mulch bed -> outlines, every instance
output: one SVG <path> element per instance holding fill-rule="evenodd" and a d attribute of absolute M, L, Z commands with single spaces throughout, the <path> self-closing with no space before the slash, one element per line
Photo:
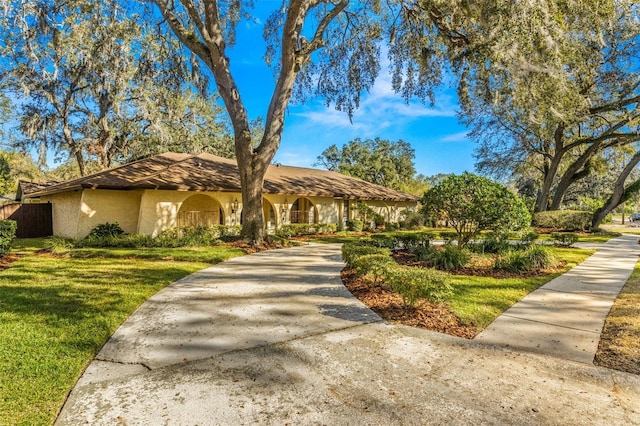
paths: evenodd
<path fill-rule="evenodd" d="M 18 260 L 19 260 L 20 256 L 14 254 L 8 253 L 10 254 L 5 254 L 4 256 L 0 257 L 0 271 L 6 269 L 11 266 L 12 263 Z"/>
<path fill-rule="evenodd" d="M 404 307 L 401 296 L 383 287 L 371 287 L 360 278 L 354 270 L 344 269 L 341 274 L 343 283 L 351 293 L 370 309 L 387 321 L 393 323 L 406 325 L 470 339 L 474 337 L 478 331 L 475 327 L 462 324 L 459 318 L 445 306 L 432 304 L 426 301 L 422 301 L 415 307 Z"/>

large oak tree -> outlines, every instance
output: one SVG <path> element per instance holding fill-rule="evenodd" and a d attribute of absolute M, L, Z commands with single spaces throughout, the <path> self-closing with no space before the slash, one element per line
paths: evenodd
<path fill-rule="evenodd" d="M 236 0 L 226 1 L 202 0 L 198 1 L 184 0 L 180 1 L 154 0 L 168 25 L 182 43 L 190 49 L 212 72 L 219 93 L 230 116 L 235 140 L 235 151 L 241 180 L 243 209 L 243 237 L 258 243 L 265 237 L 265 230 L 262 205 L 262 192 L 265 173 L 280 144 L 287 106 L 294 95 L 302 97 L 309 93 L 321 94 L 330 103 L 349 114 L 357 108 L 361 93 L 372 85 L 379 70 L 380 45 L 385 27 L 382 9 L 389 7 L 379 1 L 351 2 L 344 0 L 295 0 L 277 3 L 265 26 L 266 60 L 273 67 L 276 83 L 268 108 L 264 116 L 264 131 L 259 141 L 254 144 L 248 113 L 229 63 L 228 50 L 234 43 L 237 23 L 250 14 L 251 2 Z"/>
<path fill-rule="evenodd" d="M 6 1 L 1 12 L 0 41 L 2 89 L 18 102 L 20 127 L 11 145 L 25 151 L 36 148 L 41 154 L 40 163 L 45 163 L 47 154 L 54 152 L 61 161 L 73 158 L 81 176 L 91 170 L 100 169 L 164 151 L 209 151 L 228 156 L 234 155 L 222 112 L 213 95 L 205 95 L 207 81 L 197 74 L 176 40 L 157 33 L 154 25 L 141 24 L 139 17 L 140 7 L 113 0 L 69 0 L 65 1 L 38 0 L 30 2 Z"/>

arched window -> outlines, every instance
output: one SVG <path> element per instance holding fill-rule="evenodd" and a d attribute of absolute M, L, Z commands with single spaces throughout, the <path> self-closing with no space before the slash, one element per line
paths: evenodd
<path fill-rule="evenodd" d="M 302 223 L 313 224 L 318 223 L 318 217 L 317 210 L 313 203 L 309 199 L 305 198 L 299 198 L 291 205 L 290 214 L 290 223 Z"/>

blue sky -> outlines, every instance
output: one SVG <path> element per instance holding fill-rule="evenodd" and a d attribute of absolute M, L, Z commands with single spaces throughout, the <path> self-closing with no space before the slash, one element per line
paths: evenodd
<path fill-rule="evenodd" d="M 408 103 L 392 91 L 390 79 L 387 72 L 383 70 L 371 91 L 363 96 L 359 110 L 355 113 L 351 123 L 346 114 L 326 106 L 322 99 L 308 100 L 302 105 L 291 104 L 288 109 L 281 146 L 273 161 L 292 166 L 311 167 L 323 150 L 333 144 L 340 146 L 358 137 L 364 139 L 377 137 L 394 141 L 401 139 L 411 144 L 415 151 L 415 163 L 417 172 L 427 176 L 442 173 L 460 173 L 474 170 L 473 144 L 466 136 L 467 130 L 459 124 L 455 115 L 457 107 L 455 90 L 444 88 L 438 96 L 434 108 L 417 100 Z M 255 23 L 244 23 L 239 25 L 237 44 L 229 53 L 233 73 L 239 87 L 240 93 L 252 119 L 265 115 L 274 84 L 272 73 L 263 62 L 264 44 L 262 37 L 264 19 L 256 18 Z"/>

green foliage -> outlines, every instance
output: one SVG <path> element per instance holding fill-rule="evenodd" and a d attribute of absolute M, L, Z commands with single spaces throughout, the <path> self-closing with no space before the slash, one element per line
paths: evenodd
<path fill-rule="evenodd" d="M 532 222 L 533 226 L 541 228 L 547 228 L 565 231 L 581 231 L 587 229 L 590 225 L 592 217 L 591 213 L 587 211 L 561 210 L 554 210 L 534 213 Z"/>
<path fill-rule="evenodd" d="M 471 244 L 469 244 L 469 248 L 473 251 L 479 253 L 493 253 L 491 254 L 501 253 L 509 250 L 510 246 L 508 236 L 509 238 L 509 234 L 499 233 L 494 232 L 489 234 L 486 238 Z"/>
<path fill-rule="evenodd" d="M 120 227 L 118 223 L 108 223 L 100 224 L 93 228 L 88 235 L 87 238 L 94 238 L 111 237 L 123 235 L 125 234 L 125 231 Z"/>
<path fill-rule="evenodd" d="M 1 256 L 9 252 L 11 245 L 12 241 L 14 240 L 17 227 L 17 223 L 12 220 L 0 220 L 0 256 Z"/>
<path fill-rule="evenodd" d="M 374 286 L 379 284 L 379 279 L 384 276 L 384 275 L 389 268 L 396 264 L 387 252 L 386 254 L 368 254 L 355 257 L 353 261 L 353 269 L 355 269 L 357 273 L 363 276 L 371 277 Z"/>
<path fill-rule="evenodd" d="M 391 253 L 389 249 L 374 246 L 361 242 L 352 242 L 343 244 L 342 249 L 342 257 L 348 268 L 355 268 L 355 263 L 359 257 L 367 255 L 383 255 L 390 256 Z"/>
<path fill-rule="evenodd" d="M 65 238 L 57 237 L 53 237 L 46 240 L 44 244 L 44 249 L 49 252 L 53 254 L 59 255 L 66 254 L 76 246 L 76 242 L 74 240 Z"/>
<path fill-rule="evenodd" d="M 363 140 L 357 138 L 344 145 L 340 149 L 335 145 L 330 146 L 318 156 L 316 165 L 321 165 L 329 170 L 335 171 L 386 187 L 399 190 L 414 185 L 415 168 L 413 162 L 415 153 L 410 144 L 401 140 L 394 142 L 378 138 Z"/>
<path fill-rule="evenodd" d="M 401 293 L 405 306 L 416 304 L 419 298 L 424 298 L 436 304 L 452 294 L 452 288 L 447 274 L 428 268 L 410 267 L 398 265 L 392 267 L 387 269 L 384 274 L 384 283 L 394 291 Z"/>
<path fill-rule="evenodd" d="M 170 228 L 163 231 L 155 238 L 148 235 L 126 235 L 117 224 L 111 224 L 107 223 L 96 227 L 86 238 L 75 242 L 75 247 L 151 248 L 166 248 L 208 246 L 219 244 L 223 239 L 236 239 L 240 232 L 240 226 L 216 225 L 205 227 Z"/>
<path fill-rule="evenodd" d="M 435 237 L 438 233 L 424 232 L 402 232 L 393 234 L 395 242 L 394 246 L 408 251 L 412 253 L 419 249 L 429 247 L 430 243 Z"/>
<path fill-rule="evenodd" d="M 538 271 L 542 269 L 547 269 L 557 265 L 557 260 L 553 254 L 546 248 L 539 246 L 533 246 L 525 250 L 516 250 L 508 252 L 496 260 L 495 268 L 512 272 L 523 272 Z"/>
<path fill-rule="evenodd" d="M 15 191 L 15 183 L 11 173 L 10 165 L 9 160 L 4 152 L 0 152 L 0 195 L 5 195 L 11 192 Z"/>
<path fill-rule="evenodd" d="M 577 242 L 579 238 L 577 234 L 573 233 L 563 232 L 554 232 L 550 234 L 555 245 L 562 247 L 571 247 Z"/>
<path fill-rule="evenodd" d="M 336 232 L 337 228 L 336 224 L 302 224 L 286 224 L 281 226 L 276 232 L 277 235 L 283 237 L 290 237 L 321 234 L 332 234 Z"/>
<path fill-rule="evenodd" d="M 437 221 L 446 221 L 456 230 L 458 245 L 463 247 L 482 230 L 492 230 L 502 232 L 516 231 L 524 228 L 530 224 L 530 216 L 524 203 L 514 194 L 502 185 L 485 178 L 465 172 L 461 175 L 451 175 L 426 192 L 422 200 L 424 216 Z"/>
<path fill-rule="evenodd" d="M 206 79 L 199 77 L 174 37 L 157 37 L 157 28 L 152 20 L 141 19 L 126 3 L 97 1 L 89 3 L 73 1 L 58 4 L 38 0 L 27 3 L 14 2 L 3 12 L 4 24 L 2 29 L 3 85 L 15 93 L 20 93 L 21 114 L 14 144 L 26 152 L 31 150 L 41 152 L 39 164 L 46 163 L 46 150 L 53 150 L 60 159 L 75 161 L 80 173 L 88 173 L 92 164 L 101 169 L 150 155 L 172 150 L 182 152 L 214 152 L 225 156 L 233 155 L 231 138 L 215 95 L 208 95 Z"/>
<path fill-rule="evenodd" d="M 618 237 L 622 235 L 621 233 L 600 228 L 596 228 L 591 230 L 591 234 L 594 235 L 605 236 L 614 238 Z"/>
<path fill-rule="evenodd" d="M 439 302 L 452 292 L 447 276 L 441 272 L 431 269 L 411 267 L 398 265 L 390 256 L 390 250 L 386 248 L 375 247 L 364 242 L 345 243 L 342 248 L 342 257 L 349 268 L 356 269 L 360 274 L 372 276 L 374 285 L 376 285 L 381 277 L 386 285 L 402 295 L 405 304 L 415 304 L 418 298 L 425 298 L 433 302 Z"/>
<path fill-rule="evenodd" d="M 394 249 L 396 245 L 396 241 L 397 235 L 391 234 L 381 233 L 383 234 L 374 234 L 370 236 L 372 244 L 376 246 L 390 249 Z"/>
<path fill-rule="evenodd" d="M 427 257 L 427 259 L 433 267 L 442 270 L 448 270 L 446 271 L 461 269 L 468 263 L 471 258 L 469 251 L 467 249 L 448 244 L 440 249 L 433 249 Z"/>
<path fill-rule="evenodd" d="M 359 202 L 354 205 L 354 210 L 357 215 L 359 220 L 363 223 L 363 227 L 367 228 L 367 230 L 373 231 L 377 228 L 381 228 L 384 223 L 384 217 L 376 212 L 374 209 L 363 203 Z"/>
<path fill-rule="evenodd" d="M 353 220 L 347 220 L 346 222 L 347 230 L 353 232 L 361 232 L 363 229 L 364 225 L 362 221 L 355 219 Z"/>

